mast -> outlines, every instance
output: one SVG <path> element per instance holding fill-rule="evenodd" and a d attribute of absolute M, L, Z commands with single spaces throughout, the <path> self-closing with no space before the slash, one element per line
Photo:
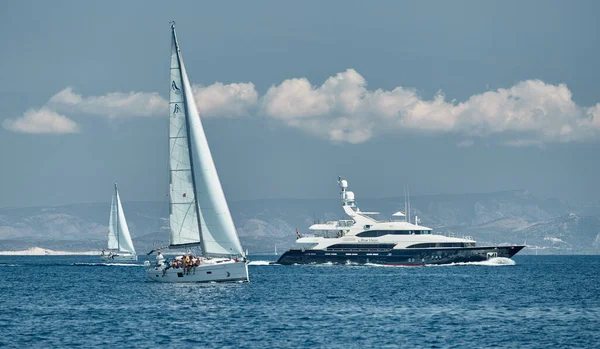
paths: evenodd
<path fill-rule="evenodd" d="M 117 250 L 120 251 L 120 242 L 119 223 L 119 199 L 118 194 L 117 183 L 114 184 L 115 190 L 116 206 L 116 217 L 117 221 L 116 225 L 117 247 L 118 245 Z"/>

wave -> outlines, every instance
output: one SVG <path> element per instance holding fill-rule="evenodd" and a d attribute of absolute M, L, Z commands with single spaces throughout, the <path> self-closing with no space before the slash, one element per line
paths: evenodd
<path fill-rule="evenodd" d="M 76 266 L 111 266 L 130 267 L 142 267 L 145 265 L 141 264 L 121 263 L 74 263 L 71 265 Z"/>
<path fill-rule="evenodd" d="M 19 264 L 4 263 L 0 263 L 0 267 L 14 267 L 23 266 Z"/>
<path fill-rule="evenodd" d="M 258 266 L 275 265 L 279 265 L 272 261 L 259 260 L 257 261 L 251 261 L 247 264 L 250 266 Z"/>
<path fill-rule="evenodd" d="M 368 263 L 363 264 L 366 266 L 377 267 L 397 268 L 412 268 L 420 266 L 421 265 L 390 265 L 382 264 Z"/>
<path fill-rule="evenodd" d="M 446 264 L 432 265 L 434 264 L 428 264 L 425 266 L 483 266 L 511 266 L 516 265 L 515 261 L 509 258 L 501 257 L 496 257 L 485 261 L 475 262 L 462 262 Z"/>
<path fill-rule="evenodd" d="M 331 262 L 327 262 L 323 263 L 312 262 L 307 265 L 314 266 L 330 266 L 339 265 L 339 264 Z M 301 264 L 293 264 L 296 265 L 303 265 Z"/>

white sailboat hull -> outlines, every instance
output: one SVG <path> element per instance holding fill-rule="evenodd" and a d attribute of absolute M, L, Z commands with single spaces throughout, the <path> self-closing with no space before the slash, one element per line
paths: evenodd
<path fill-rule="evenodd" d="M 170 283 L 184 283 L 194 282 L 198 283 L 219 282 L 249 282 L 247 264 L 245 261 L 225 260 L 212 263 L 204 263 L 199 266 L 193 267 L 188 273 L 182 268 L 169 268 L 164 270 L 163 266 L 150 268 L 146 270 L 147 277 L 152 281 Z"/>
<path fill-rule="evenodd" d="M 108 262 L 112 262 L 133 261 L 137 261 L 137 254 L 121 253 L 117 254 L 107 254 L 101 255 L 101 259 Z"/>

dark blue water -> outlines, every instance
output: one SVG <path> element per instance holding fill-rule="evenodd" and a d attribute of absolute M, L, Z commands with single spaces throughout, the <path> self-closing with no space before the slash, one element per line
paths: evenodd
<path fill-rule="evenodd" d="M 249 348 L 324 347 L 332 348 L 463 347 L 533 348 L 558 347 L 594 348 L 600 343 L 600 256 L 516 256 L 516 265 L 502 266 L 471 265 L 423 267 L 335 266 L 250 266 L 250 284 L 160 284 L 146 281 L 142 266 L 94 266 L 81 264 L 99 262 L 97 257 L 65 256 L 24 257 L 0 256 L 0 346 L 17 347 L 108 347 L 147 348 L 158 347 Z M 253 257 L 263 260 L 269 257 Z"/>

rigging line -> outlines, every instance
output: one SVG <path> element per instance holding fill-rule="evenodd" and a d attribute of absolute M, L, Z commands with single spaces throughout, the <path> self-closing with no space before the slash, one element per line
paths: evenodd
<path fill-rule="evenodd" d="M 169 122 L 170 126 L 179 127 L 180 129 L 183 128 L 183 125 L 179 126 L 178 124 L 172 122 L 172 120 L 178 118 L 176 117 L 171 116 Z M 181 118 L 185 117 L 186 116 L 181 116 Z"/>
<path fill-rule="evenodd" d="M 178 234 L 181 235 L 181 231 L 183 230 L 183 226 L 186 219 L 188 215 L 189 211 L 193 204 L 195 204 L 195 199 L 189 203 L 188 209 L 187 209 L 185 214 L 182 220 L 181 226 L 179 231 Z"/>
<path fill-rule="evenodd" d="M 183 124 L 181 127 L 180 126 L 175 137 L 168 137 L 170 138 L 181 139 L 188 138 L 184 136 L 180 136 L 181 133 L 183 128 Z M 173 145 L 173 149 L 170 149 L 170 158 L 172 155 L 172 153 L 175 149 L 175 145 L 182 147 L 184 147 L 185 146 L 176 142 L 178 141 L 175 141 Z M 187 132 L 187 124 L 186 126 L 186 134 Z M 187 143 L 186 146 L 187 147 L 188 147 Z M 175 160 L 178 161 L 180 160 Z"/>

